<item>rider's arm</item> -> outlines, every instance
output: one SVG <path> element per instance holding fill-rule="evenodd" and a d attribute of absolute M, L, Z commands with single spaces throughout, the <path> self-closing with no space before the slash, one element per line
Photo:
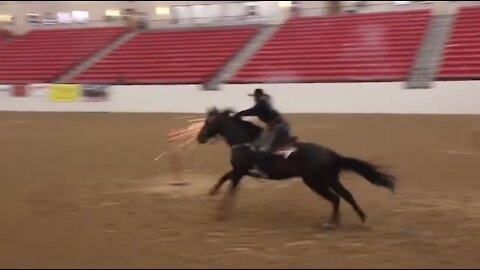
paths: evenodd
<path fill-rule="evenodd" d="M 237 113 L 234 115 L 238 117 L 251 116 L 257 116 L 258 112 L 257 106 L 255 106 L 251 108 Z"/>

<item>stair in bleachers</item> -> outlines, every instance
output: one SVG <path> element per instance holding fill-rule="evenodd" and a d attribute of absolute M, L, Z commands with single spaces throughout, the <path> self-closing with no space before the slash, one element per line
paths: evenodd
<path fill-rule="evenodd" d="M 442 54 L 451 26 L 454 17 L 451 15 L 436 15 L 432 16 L 425 36 L 418 52 L 409 76 L 406 83 L 406 88 L 411 89 L 426 89 L 430 88 L 438 69 Z"/>
<path fill-rule="evenodd" d="M 74 67 L 65 74 L 60 77 L 56 82 L 71 82 L 73 78 L 87 69 L 95 63 L 114 50 L 135 36 L 138 32 L 127 32 L 120 36 L 114 41 L 109 44 L 82 62 L 78 65 Z"/>
<path fill-rule="evenodd" d="M 242 27 L 229 27 L 174 31 L 151 31 L 141 33 L 128 41 L 83 72 L 74 78 L 75 82 L 96 83 L 114 83 L 119 80 L 129 83 L 147 83 L 158 84 L 203 83 L 209 80 L 247 41 L 251 39 L 257 30 L 257 26 L 244 26 Z"/>
<path fill-rule="evenodd" d="M 260 28 L 256 35 L 249 41 L 228 61 L 224 65 L 213 77 L 212 79 L 205 84 L 205 89 L 210 90 L 218 90 L 220 84 L 226 82 L 231 79 L 238 69 L 240 69 L 257 50 L 261 47 L 263 43 L 271 37 L 278 28 L 280 26 L 274 25 L 265 25 L 260 27 Z"/>

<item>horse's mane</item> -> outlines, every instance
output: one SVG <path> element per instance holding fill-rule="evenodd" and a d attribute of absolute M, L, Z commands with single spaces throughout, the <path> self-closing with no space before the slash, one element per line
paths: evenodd
<path fill-rule="evenodd" d="M 240 127 L 254 133 L 254 134 L 251 135 L 258 135 L 263 129 L 263 128 L 249 121 L 244 120 L 239 117 L 234 117 L 235 110 L 228 108 L 222 110 L 218 110 L 214 108 L 210 110 L 210 112 L 214 111 L 219 114 L 225 115 L 236 122 Z"/>
<path fill-rule="evenodd" d="M 249 129 L 258 129 L 259 131 L 263 128 L 249 121 L 246 121 L 240 118 L 236 117 L 232 117 L 234 120 L 244 128 Z"/>
<path fill-rule="evenodd" d="M 232 118 L 240 127 L 248 132 L 252 138 L 257 138 L 263 130 L 263 128 L 249 121 L 244 120 L 239 117 L 235 117 L 231 116 L 231 120 Z"/>

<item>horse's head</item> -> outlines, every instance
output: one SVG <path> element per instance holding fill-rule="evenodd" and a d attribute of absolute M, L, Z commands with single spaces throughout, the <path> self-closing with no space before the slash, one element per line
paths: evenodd
<path fill-rule="evenodd" d="M 226 121 L 230 118 L 233 111 L 228 109 L 221 111 L 214 107 L 207 111 L 207 116 L 204 124 L 197 137 L 197 141 L 201 144 L 206 143 L 209 139 L 218 135 L 222 135 Z"/>

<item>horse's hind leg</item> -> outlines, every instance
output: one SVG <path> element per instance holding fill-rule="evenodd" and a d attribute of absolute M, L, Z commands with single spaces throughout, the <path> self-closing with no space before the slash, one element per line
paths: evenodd
<path fill-rule="evenodd" d="M 327 200 L 332 203 L 333 209 L 332 214 L 328 222 L 324 223 L 324 227 L 333 228 L 339 225 L 339 211 L 340 199 L 338 195 L 331 191 L 326 183 L 327 183 L 326 179 L 321 179 L 317 177 L 311 178 L 304 178 L 305 184 L 315 192 Z"/>
<path fill-rule="evenodd" d="M 362 209 L 359 206 L 350 191 L 345 188 L 341 183 L 338 178 L 338 174 L 330 183 L 331 188 L 340 196 L 344 199 L 351 205 L 362 221 L 364 224 L 366 220 L 366 216 Z"/>

